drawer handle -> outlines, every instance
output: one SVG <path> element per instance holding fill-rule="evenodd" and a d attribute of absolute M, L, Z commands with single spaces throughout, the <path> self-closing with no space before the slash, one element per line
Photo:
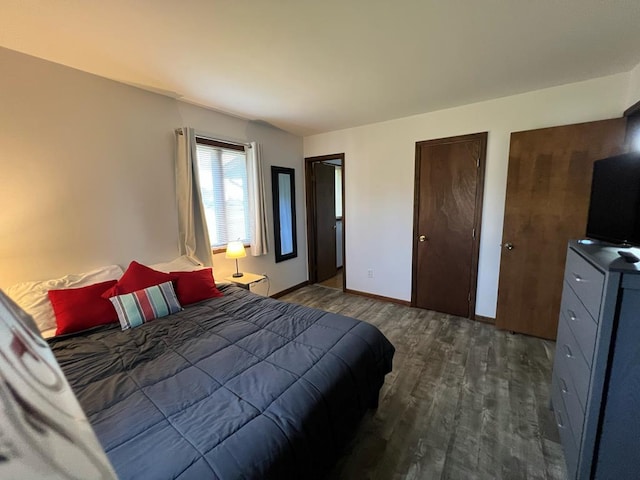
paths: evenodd
<path fill-rule="evenodd" d="M 562 416 L 560 412 L 556 410 L 556 414 L 557 426 L 560 428 L 564 428 L 565 426 Z"/>
<path fill-rule="evenodd" d="M 573 358 L 573 354 L 570 348 L 567 344 L 564 344 L 563 347 L 565 350 L 565 354 L 567 358 Z"/>
<path fill-rule="evenodd" d="M 565 394 L 569 393 L 569 391 L 566 382 L 565 383 L 564 379 L 560 378 L 561 384 L 562 382 L 561 389 L 562 393 L 566 393 Z"/>
<path fill-rule="evenodd" d="M 574 278 L 576 282 L 580 283 L 581 282 L 585 282 L 585 280 L 579 275 L 575 273 L 573 273 Z"/>
<path fill-rule="evenodd" d="M 569 314 L 569 318 L 571 321 L 575 321 L 579 319 L 578 318 L 575 313 L 571 310 L 567 310 L 568 316 Z"/>

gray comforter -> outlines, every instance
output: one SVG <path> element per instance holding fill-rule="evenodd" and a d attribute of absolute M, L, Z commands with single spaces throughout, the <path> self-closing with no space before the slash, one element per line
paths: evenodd
<path fill-rule="evenodd" d="M 233 286 L 222 286 L 225 296 L 189 306 L 184 311 L 124 332 L 115 326 L 51 341 L 52 348 L 120 478 L 161 479 L 311 478 L 321 476 L 334 462 L 367 408 L 374 407 L 386 373 L 390 372 L 394 348 L 375 326 L 354 319 L 258 296 Z"/>

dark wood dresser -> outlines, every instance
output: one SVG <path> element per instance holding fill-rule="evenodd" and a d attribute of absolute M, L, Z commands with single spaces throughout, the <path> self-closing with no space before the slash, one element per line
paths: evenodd
<path fill-rule="evenodd" d="M 640 479 L 640 263 L 628 263 L 617 254 L 621 248 L 571 241 L 568 248 L 551 389 L 551 400 L 565 455 L 569 479 Z M 640 257 L 640 249 L 626 249 Z"/>

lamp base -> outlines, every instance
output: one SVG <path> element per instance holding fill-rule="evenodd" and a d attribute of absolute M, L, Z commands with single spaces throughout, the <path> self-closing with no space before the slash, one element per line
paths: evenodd
<path fill-rule="evenodd" d="M 239 272 L 240 273 L 233 273 L 232 276 L 234 278 L 238 278 L 243 276 L 243 273 Z"/>

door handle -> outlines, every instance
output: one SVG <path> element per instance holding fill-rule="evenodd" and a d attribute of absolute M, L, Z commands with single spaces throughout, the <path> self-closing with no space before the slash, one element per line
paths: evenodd
<path fill-rule="evenodd" d="M 420 235 L 418 239 L 419 239 L 419 242 L 425 242 L 427 239 L 425 235 Z"/>
<path fill-rule="evenodd" d="M 514 246 L 512 243 L 508 242 L 503 245 L 507 250 L 513 250 Z"/>

